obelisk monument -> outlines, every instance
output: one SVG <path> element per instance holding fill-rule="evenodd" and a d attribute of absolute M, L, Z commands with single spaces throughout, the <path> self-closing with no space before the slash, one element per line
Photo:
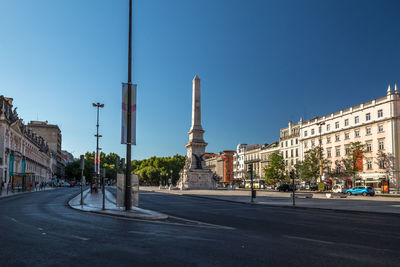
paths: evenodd
<path fill-rule="evenodd" d="M 196 75 L 193 80 L 192 97 L 192 122 L 191 127 L 188 133 L 189 135 L 189 141 L 186 145 L 187 151 L 187 156 L 185 165 L 180 174 L 180 178 L 177 186 L 182 190 L 189 189 L 215 189 L 216 182 L 213 178 L 213 174 L 211 170 L 206 168 L 204 159 L 205 149 L 207 145 L 203 138 L 204 131 L 201 125 L 201 109 L 200 78 Z"/>

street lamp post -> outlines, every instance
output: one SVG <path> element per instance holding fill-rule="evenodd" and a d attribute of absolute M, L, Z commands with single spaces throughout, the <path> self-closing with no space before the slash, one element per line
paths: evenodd
<path fill-rule="evenodd" d="M 95 169 L 97 180 L 100 176 L 100 165 L 99 158 L 100 160 L 99 153 L 99 138 L 103 137 L 100 135 L 99 134 L 99 109 L 104 107 L 104 104 L 100 104 L 99 102 L 97 103 L 93 103 L 92 106 L 97 108 L 97 122 L 96 126 L 97 128 L 97 132 L 95 136 L 96 138 L 96 150 L 95 165 Z"/>
<path fill-rule="evenodd" d="M 129 0 L 129 27 L 128 50 L 128 93 L 127 125 L 126 160 L 125 185 L 125 210 L 131 210 L 132 202 L 132 195 L 131 190 L 132 192 L 131 177 L 131 137 L 132 133 L 131 130 L 132 122 L 131 120 L 132 116 L 132 112 L 131 108 L 132 104 L 132 48 L 132 0 Z"/>
<path fill-rule="evenodd" d="M 322 125 L 325 125 L 325 122 L 318 122 L 317 124 L 319 127 L 319 158 L 320 175 L 320 182 L 322 182 Z"/>

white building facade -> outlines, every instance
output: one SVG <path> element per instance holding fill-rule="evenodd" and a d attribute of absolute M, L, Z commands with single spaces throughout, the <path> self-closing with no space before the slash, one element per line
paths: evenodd
<path fill-rule="evenodd" d="M 324 172 L 323 176 L 329 178 L 331 174 L 338 173 L 341 171 L 339 162 L 349 153 L 349 147 L 352 142 L 359 142 L 364 145 L 364 150 L 361 164 L 362 168 L 357 175 L 358 183 L 376 188 L 380 188 L 382 181 L 389 181 L 390 188 L 394 191 L 400 191 L 399 175 L 400 159 L 400 96 L 396 85 L 394 91 L 389 86 L 386 96 L 376 99 L 342 110 L 320 117 L 315 118 L 301 123 L 300 139 L 302 154 L 304 157 L 304 152 L 316 146 L 321 145 L 324 156 L 329 162 Z M 385 166 L 382 161 L 382 154 L 387 155 L 391 160 L 390 167 Z"/>
<path fill-rule="evenodd" d="M 295 166 L 302 158 L 302 152 L 300 142 L 300 137 L 301 127 L 302 121 L 300 120 L 298 124 L 293 124 L 290 120 L 287 127 L 280 130 L 280 134 L 279 147 L 282 155 L 285 161 L 286 171 L 292 170 Z"/>

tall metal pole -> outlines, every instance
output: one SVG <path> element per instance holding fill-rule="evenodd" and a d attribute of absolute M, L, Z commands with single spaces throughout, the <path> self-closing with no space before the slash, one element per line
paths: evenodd
<path fill-rule="evenodd" d="M 98 103 L 96 104 L 97 110 L 97 126 L 96 124 L 97 129 L 96 140 L 96 175 L 98 179 L 99 177 L 100 172 L 99 167 L 99 109 L 100 103 Z"/>
<path fill-rule="evenodd" d="M 100 168 L 99 145 L 99 138 L 103 136 L 99 135 L 99 108 L 103 108 L 104 106 L 104 104 L 100 104 L 98 101 L 97 103 L 93 103 L 92 106 L 97 108 L 97 121 L 96 128 L 97 126 L 96 140 L 96 148 L 95 163 L 95 167 L 97 181 L 100 177 Z"/>
<path fill-rule="evenodd" d="M 130 177 L 131 171 L 131 122 L 132 113 L 131 115 L 132 82 L 131 71 L 132 73 L 132 0 L 129 0 L 129 33 L 128 56 L 128 97 L 127 120 L 127 136 L 126 159 L 126 165 L 125 188 L 125 210 L 131 210 L 132 201 L 131 190 L 131 181 Z"/>

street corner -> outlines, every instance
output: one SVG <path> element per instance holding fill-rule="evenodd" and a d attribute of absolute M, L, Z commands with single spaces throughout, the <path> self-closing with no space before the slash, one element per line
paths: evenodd
<path fill-rule="evenodd" d="M 164 220 L 168 219 L 168 215 L 162 213 L 133 206 L 131 210 L 127 211 L 121 207 L 117 207 L 115 197 L 111 193 L 107 192 L 105 199 L 105 209 L 102 208 L 102 196 L 101 192 L 91 194 L 89 188 L 83 192 L 83 206 L 81 203 L 81 193 L 72 198 L 68 203 L 68 204 L 72 209 L 99 214 L 126 218 L 130 219 L 147 220 Z"/>

